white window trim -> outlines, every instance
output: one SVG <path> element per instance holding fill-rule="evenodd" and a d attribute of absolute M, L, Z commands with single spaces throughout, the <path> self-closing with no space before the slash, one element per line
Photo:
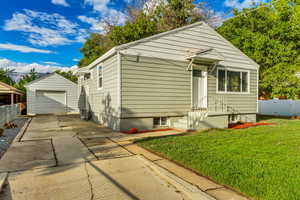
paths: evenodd
<path fill-rule="evenodd" d="M 216 93 L 219 94 L 250 94 L 250 72 L 251 71 L 242 69 L 238 69 L 226 68 L 220 67 L 217 69 L 216 82 Z M 243 72 L 247 72 L 247 76 L 248 82 L 247 92 L 228 92 L 227 89 L 227 71 Z M 218 81 L 219 70 L 225 70 L 225 91 L 219 91 L 218 89 L 218 85 L 219 79 Z M 242 77 L 241 80 L 240 80 L 242 83 Z M 241 86 L 242 88 L 242 84 L 241 82 Z M 242 72 L 241 75 L 242 76 Z"/>
<path fill-rule="evenodd" d="M 101 64 L 97 66 L 97 88 L 98 90 L 102 90 L 103 88 L 103 83 L 104 83 L 103 79 L 104 75 L 103 76 L 104 69 L 103 71 L 103 67 Z M 101 66 L 101 73 L 102 83 L 102 87 L 99 87 L 99 69 Z"/>
<path fill-rule="evenodd" d="M 93 74 L 94 76 L 93 71 L 93 70 L 88 71 L 90 72 L 90 79 L 93 80 L 94 79 Z"/>
<path fill-rule="evenodd" d="M 154 118 L 159 118 L 159 125 L 155 125 L 153 122 L 153 127 L 165 127 L 169 126 L 169 122 L 168 117 L 154 117 L 153 119 L 154 121 Z M 162 125 L 162 118 L 166 118 L 166 124 L 164 125 Z"/>

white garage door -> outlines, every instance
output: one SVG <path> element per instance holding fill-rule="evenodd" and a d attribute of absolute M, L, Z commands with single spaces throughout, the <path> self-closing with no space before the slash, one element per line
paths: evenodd
<path fill-rule="evenodd" d="M 66 111 L 66 92 L 62 91 L 37 91 L 36 94 L 35 108 L 36 114 L 58 114 L 65 113 Z"/>

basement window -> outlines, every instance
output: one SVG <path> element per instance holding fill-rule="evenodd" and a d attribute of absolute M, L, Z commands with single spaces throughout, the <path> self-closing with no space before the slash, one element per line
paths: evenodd
<path fill-rule="evenodd" d="M 153 123 L 154 127 L 158 127 L 167 126 L 167 117 L 156 117 L 154 118 L 153 119 Z"/>

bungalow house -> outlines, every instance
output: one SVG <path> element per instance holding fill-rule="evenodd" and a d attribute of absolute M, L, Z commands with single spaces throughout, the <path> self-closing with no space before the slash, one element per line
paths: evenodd
<path fill-rule="evenodd" d="M 223 128 L 228 127 L 229 123 L 237 121 L 256 122 L 258 87 L 258 79 L 259 65 L 252 60 L 235 47 L 204 22 L 199 22 L 194 24 L 159 34 L 123 45 L 116 46 L 86 67 L 80 69 L 77 73 L 79 77 L 79 109 L 83 118 L 90 119 L 116 130 L 125 131 L 134 128 L 145 130 L 160 127 L 172 127 L 182 129 Z"/>

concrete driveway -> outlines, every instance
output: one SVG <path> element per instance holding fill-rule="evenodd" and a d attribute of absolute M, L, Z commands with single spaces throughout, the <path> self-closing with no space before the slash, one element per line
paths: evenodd
<path fill-rule="evenodd" d="M 19 142 L 14 142 L 0 161 L 0 172 L 4 173 L 8 172 L 8 177 L 3 191 L 0 198 L 6 200 L 70 200 L 84 200 L 91 199 L 95 200 L 114 199 L 147 199 L 151 200 L 156 199 L 170 199 L 174 200 L 189 199 L 193 199 L 208 200 L 213 198 L 204 193 L 196 187 L 186 182 L 151 162 L 139 155 L 135 155 L 119 145 L 118 141 L 123 142 L 137 137 L 154 136 L 160 133 L 155 133 L 146 135 L 130 136 L 114 132 L 108 128 L 102 127 L 92 122 L 81 121 L 78 116 L 74 115 L 66 116 L 44 115 L 33 118 L 25 133 Z"/>

